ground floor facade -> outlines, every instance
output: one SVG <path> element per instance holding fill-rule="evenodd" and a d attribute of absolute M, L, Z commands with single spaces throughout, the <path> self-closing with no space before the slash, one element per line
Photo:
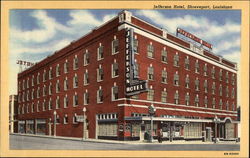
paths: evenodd
<path fill-rule="evenodd" d="M 105 111 L 97 110 L 90 106 L 86 106 L 86 113 L 81 110 L 73 111 L 71 113 L 64 111 L 58 111 L 56 114 L 53 110 L 45 115 L 32 115 L 18 118 L 18 133 L 22 133 L 42 135 L 73 137 L 103 139 L 122 140 L 149 140 L 152 134 L 154 139 L 157 139 L 157 131 L 162 129 L 163 136 L 163 140 L 173 141 L 178 140 L 193 140 L 212 141 L 216 138 L 223 140 L 232 140 L 238 138 L 238 123 L 236 119 L 237 114 L 233 112 L 228 112 L 221 110 L 213 111 L 215 110 L 210 109 L 191 107 L 179 107 L 172 105 L 162 105 L 161 103 L 153 102 L 142 102 L 131 100 L 125 102 L 121 100 L 119 101 L 114 109 Z M 154 115 L 150 116 L 148 112 L 148 106 L 153 104 L 156 110 Z"/>

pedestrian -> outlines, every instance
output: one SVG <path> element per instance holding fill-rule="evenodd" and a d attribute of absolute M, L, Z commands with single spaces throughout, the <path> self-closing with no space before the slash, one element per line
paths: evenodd
<path fill-rule="evenodd" d="M 162 129 L 159 129 L 158 132 L 157 136 L 158 134 L 158 142 L 161 143 L 162 143 L 162 138 L 163 136 Z"/>

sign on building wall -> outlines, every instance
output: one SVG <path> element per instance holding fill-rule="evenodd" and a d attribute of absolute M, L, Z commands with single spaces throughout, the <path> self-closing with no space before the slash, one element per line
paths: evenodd
<path fill-rule="evenodd" d="M 76 115 L 76 122 L 84 122 L 84 116 L 82 115 Z"/>
<path fill-rule="evenodd" d="M 177 29 L 177 33 L 176 31 L 177 35 L 179 33 L 185 36 L 186 37 L 187 37 L 196 42 L 201 44 L 202 45 L 206 46 L 207 48 L 212 49 L 212 44 L 209 43 L 203 40 L 188 32 L 182 29 L 178 28 Z"/>
<path fill-rule="evenodd" d="M 125 90 L 126 96 L 130 96 L 134 95 L 147 91 L 148 87 L 147 81 L 145 80 L 140 80 L 139 81 L 138 76 L 135 75 L 135 67 L 134 50 L 133 46 L 134 42 L 134 33 L 132 28 L 126 30 L 126 44 L 125 63 L 125 76 L 126 80 L 125 82 L 126 88 Z"/>

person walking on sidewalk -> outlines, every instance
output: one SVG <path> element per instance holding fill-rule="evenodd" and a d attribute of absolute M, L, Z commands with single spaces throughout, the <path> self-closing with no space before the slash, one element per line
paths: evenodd
<path fill-rule="evenodd" d="M 159 129 L 158 132 L 158 142 L 161 143 L 162 143 L 163 134 L 162 129 Z"/>

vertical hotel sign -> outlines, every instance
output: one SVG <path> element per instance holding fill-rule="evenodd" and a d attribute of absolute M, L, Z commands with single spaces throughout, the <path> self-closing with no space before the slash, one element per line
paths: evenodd
<path fill-rule="evenodd" d="M 135 70 L 134 51 L 134 46 L 133 48 L 134 41 L 134 37 L 133 35 L 134 33 L 132 28 L 126 30 L 126 45 L 125 64 L 125 79 L 126 77 L 125 86 L 126 84 L 125 92 L 126 96 L 130 96 L 138 94 L 144 92 L 148 90 L 148 84 L 146 80 L 139 80 L 138 76 L 136 76 L 134 72 Z"/>

